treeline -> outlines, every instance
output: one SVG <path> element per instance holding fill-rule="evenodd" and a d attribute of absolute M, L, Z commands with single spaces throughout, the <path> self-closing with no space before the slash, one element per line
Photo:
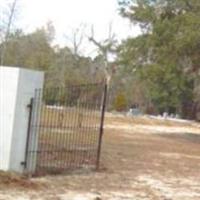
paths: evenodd
<path fill-rule="evenodd" d="M 91 36 L 90 40 L 96 42 L 99 49 L 99 53 L 94 59 L 80 55 L 77 49 L 77 45 L 71 48 L 67 46 L 61 47 L 52 45 L 55 33 L 54 26 L 50 23 L 45 27 L 41 28 L 30 34 L 25 34 L 20 30 L 10 33 L 8 39 L 0 44 L 0 53 L 4 45 L 4 65 L 18 66 L 28 68 L 42 70 L 46 72 L 45 83 L 47 87 L 64 87 L 71 84 L 77 84 L 97 82 L 101 82 L 105 77 L 105 68 L 108 77 L 111 79 L 109 83 L 109 98 L 108 109 L 112 110 L 125 111 L 133 105 L 137 105 L 144 113 L 155 114 L 161 114 L 164 112 L 178 114 L 185 118 L 192 119 L 200 119 L 200 57 L 200 0 L 123 0 L 119 2 L 120 12 L 121 16 L 128 19 L 133 24 L 138 24 L 141 28 L 141 33 L 138 37 L 126 39 L 116 46 L 109 38 L 103 43 L 97 43 Z M 112 63 L 107 60 L 107 54 L 115 54 L 116 58 Z"/>
<path fill-rule="evenodd" d="M 148 112 L 160 113 L 164 112 L 180 114 L 183 118 L 200 119 L 199 113 L 200 113 L 200 32 L 200 0 L 146 0 L 126 1 L 120 2 L 122 16 L 129 19 L 131 23 L 140 25 L 142 31 L 141 35 L 135 38 L 130 38 L 124 41 L 119 51 L 118 60 L 124 71 L 126 70 L 129 77 L 134 77 L 137 90 L 140 89 L 141 98 L 138 102 L 148 106 Z M 131 82 L 134 79 L 130 78 Z"/>
<path fill-rule="evenodd" d="M 15 31 L 15 32 L 10 34 L 8 41 L 6 43 L 6 50 L 4 53 L 4 61 L 3 65 L 8 66 L 16 66 L 33 69 L 45 71 L 46 73 L 46 79 L 45 84 L 49 87 L 64 87 L 70 84 L 79 84 L 83 83 L 101 81 L 103 78 L 102 73 L 100 68 L 101 64 L 101 57 L 97 57 L 94 59 L 74 54 L 72 49 L 66 46 L 66 47 L 61 48 L 58 46 L 53 46 L 52 42 L 54 38 L 54 28 L 50 23 L 44 28 L 39 29 L 34 32 L 29 34 L 25 34 L 20 30 Z"/>

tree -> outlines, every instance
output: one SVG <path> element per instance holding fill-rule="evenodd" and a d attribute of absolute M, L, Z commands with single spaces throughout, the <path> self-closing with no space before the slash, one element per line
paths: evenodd
<path fill-rule="evenodd" d="M 200 50 L 200 21 L 198 20 L 200 16 L 200 2 L 197 0 L 187 1 L 189 0 L 178 0 L 174 1 L 170 0 L 136 0 L 138 1 L 120 2 L 122 16 L 128 18 L 133 23 L 139 24 L 143 34 L 139 37 L 130 39 L 124 42 L 120 50 L 120 62 L 130 68 L 130 70 L 135 70 L 141 75 L 141 79 L 145 80 L 150 92 L 149 96 L 159 110 L 175 108 L 181 107 L 181 112 L 185 113 L 186 106 L 190 104 L 190 110 L 194 110 L 198 102 L 195 100 L 194 93 L 199 78 L 200 60 L 199 56 Z M 188 112 L 185 116 L 189 116 Z"/>
<path fill-rule="evenodd" d="M 80 56 L 82 52 L 81 53 L 81 49 L 84 41 L 84 34 L 86 26 L 85 24 L 79 24 L 81 25 L 77 28 L 73 28 L 70 35 L 65 35 L 66 39 L 71 43 L 69 46 L 70 50 L 71 48 L 72 54 L 73 54 L 75 59 L 74 60 L 74 66 L 77 68 L 79 68 Z"/>
<path fill-rule="evenodd" d="M 109 60 L 109 56 L 114 54 L 115 52 L 116 54 L 116 46 L 117 40 L 116 42 L 115 36 L 112 31 L 112 24 L 110 24 L 109 28 L 109 32 L 108 36 L 105 40 L 101 41 L 97 41 L 94 34 L 94 28 L 92 25 L 91 30 L 91 34 L 92 35 L 88 36 L 89 41 L 91 41 L 97 48 L 98 46 L 99 53 L 102 57 L 103 61 L 103 70 L 105 75 L 105 79 L 108 85 L 109 86 L 110 86 L 110 82 L 113 74 L 113 67 L 110 62 Z"/>
<path fill-rule="evenodd" d="M 6 17 L 5 21 L 3 20 L 2 19 L 3 24 L 1 24 L 0 32 L 1 36 L 1 40 L 0 43 L 1 41 L 0 58 L 0 65 L 4 65 L 4 57 L 7 45 L 8 40 L 10 35 L 11 28 L 13 23 L 16 11 L 17 5 L 17 0 L 13 0 L 13 2 L 12 3 L 7 5 L 8 9 L 6 13 Z"/>
<path fill-rule="evenodd" d="M 22 31 L 18 30 L 14 33 L 10 34 L 9 40 L 6 43 L 6 50 L 4 53 L 4 64 L 7 65 L 23 67 L 47 71 L 51 64 L 54 57 L 54 51 L 51 46 L 48 33 L 45 28 L 40 28 L 42 29 L 37 29 L 35 32 L 25 35 Z M 4 43 L 1 44 L 4 45 Z"/>

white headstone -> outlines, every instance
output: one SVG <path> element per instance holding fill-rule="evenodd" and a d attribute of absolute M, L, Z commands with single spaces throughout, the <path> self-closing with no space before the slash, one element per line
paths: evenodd
<path fill-rule="evenodd" d="M 22 173 L 24 172 L 24 167 L 22 163 L 25 162 L 25 155 L 27 136 L 29 113 L 29 109 L 26 105 L 30 104 L 30 100 L 34 97 L 35 89 L 39 89 L 43 87 L 44 73 L 36 71 L 18 68 L 12 67 L 0 67 L 0 170 L 11 171 Z"/>

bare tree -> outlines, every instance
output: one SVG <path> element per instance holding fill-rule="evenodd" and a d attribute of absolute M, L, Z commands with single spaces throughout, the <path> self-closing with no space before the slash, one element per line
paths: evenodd
<path fill-rule="evenodd" d="M 12 0 L 14 1 L 10 4 L 8 4 L 8 8 L 7 17 L 5 27 L 5 29 L 1 31 L 5 32 L 4 33 L 2 39 L 1 55 L 0 56 L 1 60 L 0 65 L 4 65 L 4 58 L 6 50 L 7 44 L 7 42 L 9 38 L 12 25 L 12 24 L 14 20 L 14 16 L 15 16 L 17 1 L 19 0 Z"/>
<path fill-rule="evenodd" d="M 84 34 L 86 26 L 85 24 L 80 24 L 80 26 L 79 27 L 74 29 L 74 27 L 71 32 L 71 36 L 67 36 L 67 35 L 65 36 L 67 39 L 71 44 L 71 48 L 72 52 L 75 57 L 76 61 L 80 60 L 79 59 L 79 57 L 81 53 L 81 48 L 83 44 L 84 36 Z"/>
<path fill-rule="evenodd" d="M 117 40 L 115 39 L 115 35 L 112 30 L 112 22 L 111 24 L 110 22 L 109 27 L 108 37 L 102 41 L 97 41 L 97 39 L 95 39 L 94 31 L 94 27 L 92 25 L 91 30 L 91 34 L 92 35 L 88 36 L 89 41 L 91 41 L 98 49 L 100 53 L 103 57 L 104 65 L 104 69 L 105 78 L 109 87 L 110 83 L 113 73 L 113 69 L 112 69 L 109 61 L 109 57 L 110 55 L 114 55 L 116 52 L 116 46 Z"/>

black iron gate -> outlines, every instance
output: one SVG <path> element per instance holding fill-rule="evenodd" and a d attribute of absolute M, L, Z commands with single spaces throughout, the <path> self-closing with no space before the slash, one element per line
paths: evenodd
<path fill-rule="evenodd" d="M 83 168 L 98 168 L 99 166 L 103 128 L 107 88 L 106 84 L 95 84 L 75 86 L 71 86 L 64 88 L 53 88 L 41 90 L 36 90 L 35 97 L 31 102 L 31 114 L 28 135 L 26 159 L 26 166 L 27 172 L 37 173 L 57 173 L 72 169 Z"/>

